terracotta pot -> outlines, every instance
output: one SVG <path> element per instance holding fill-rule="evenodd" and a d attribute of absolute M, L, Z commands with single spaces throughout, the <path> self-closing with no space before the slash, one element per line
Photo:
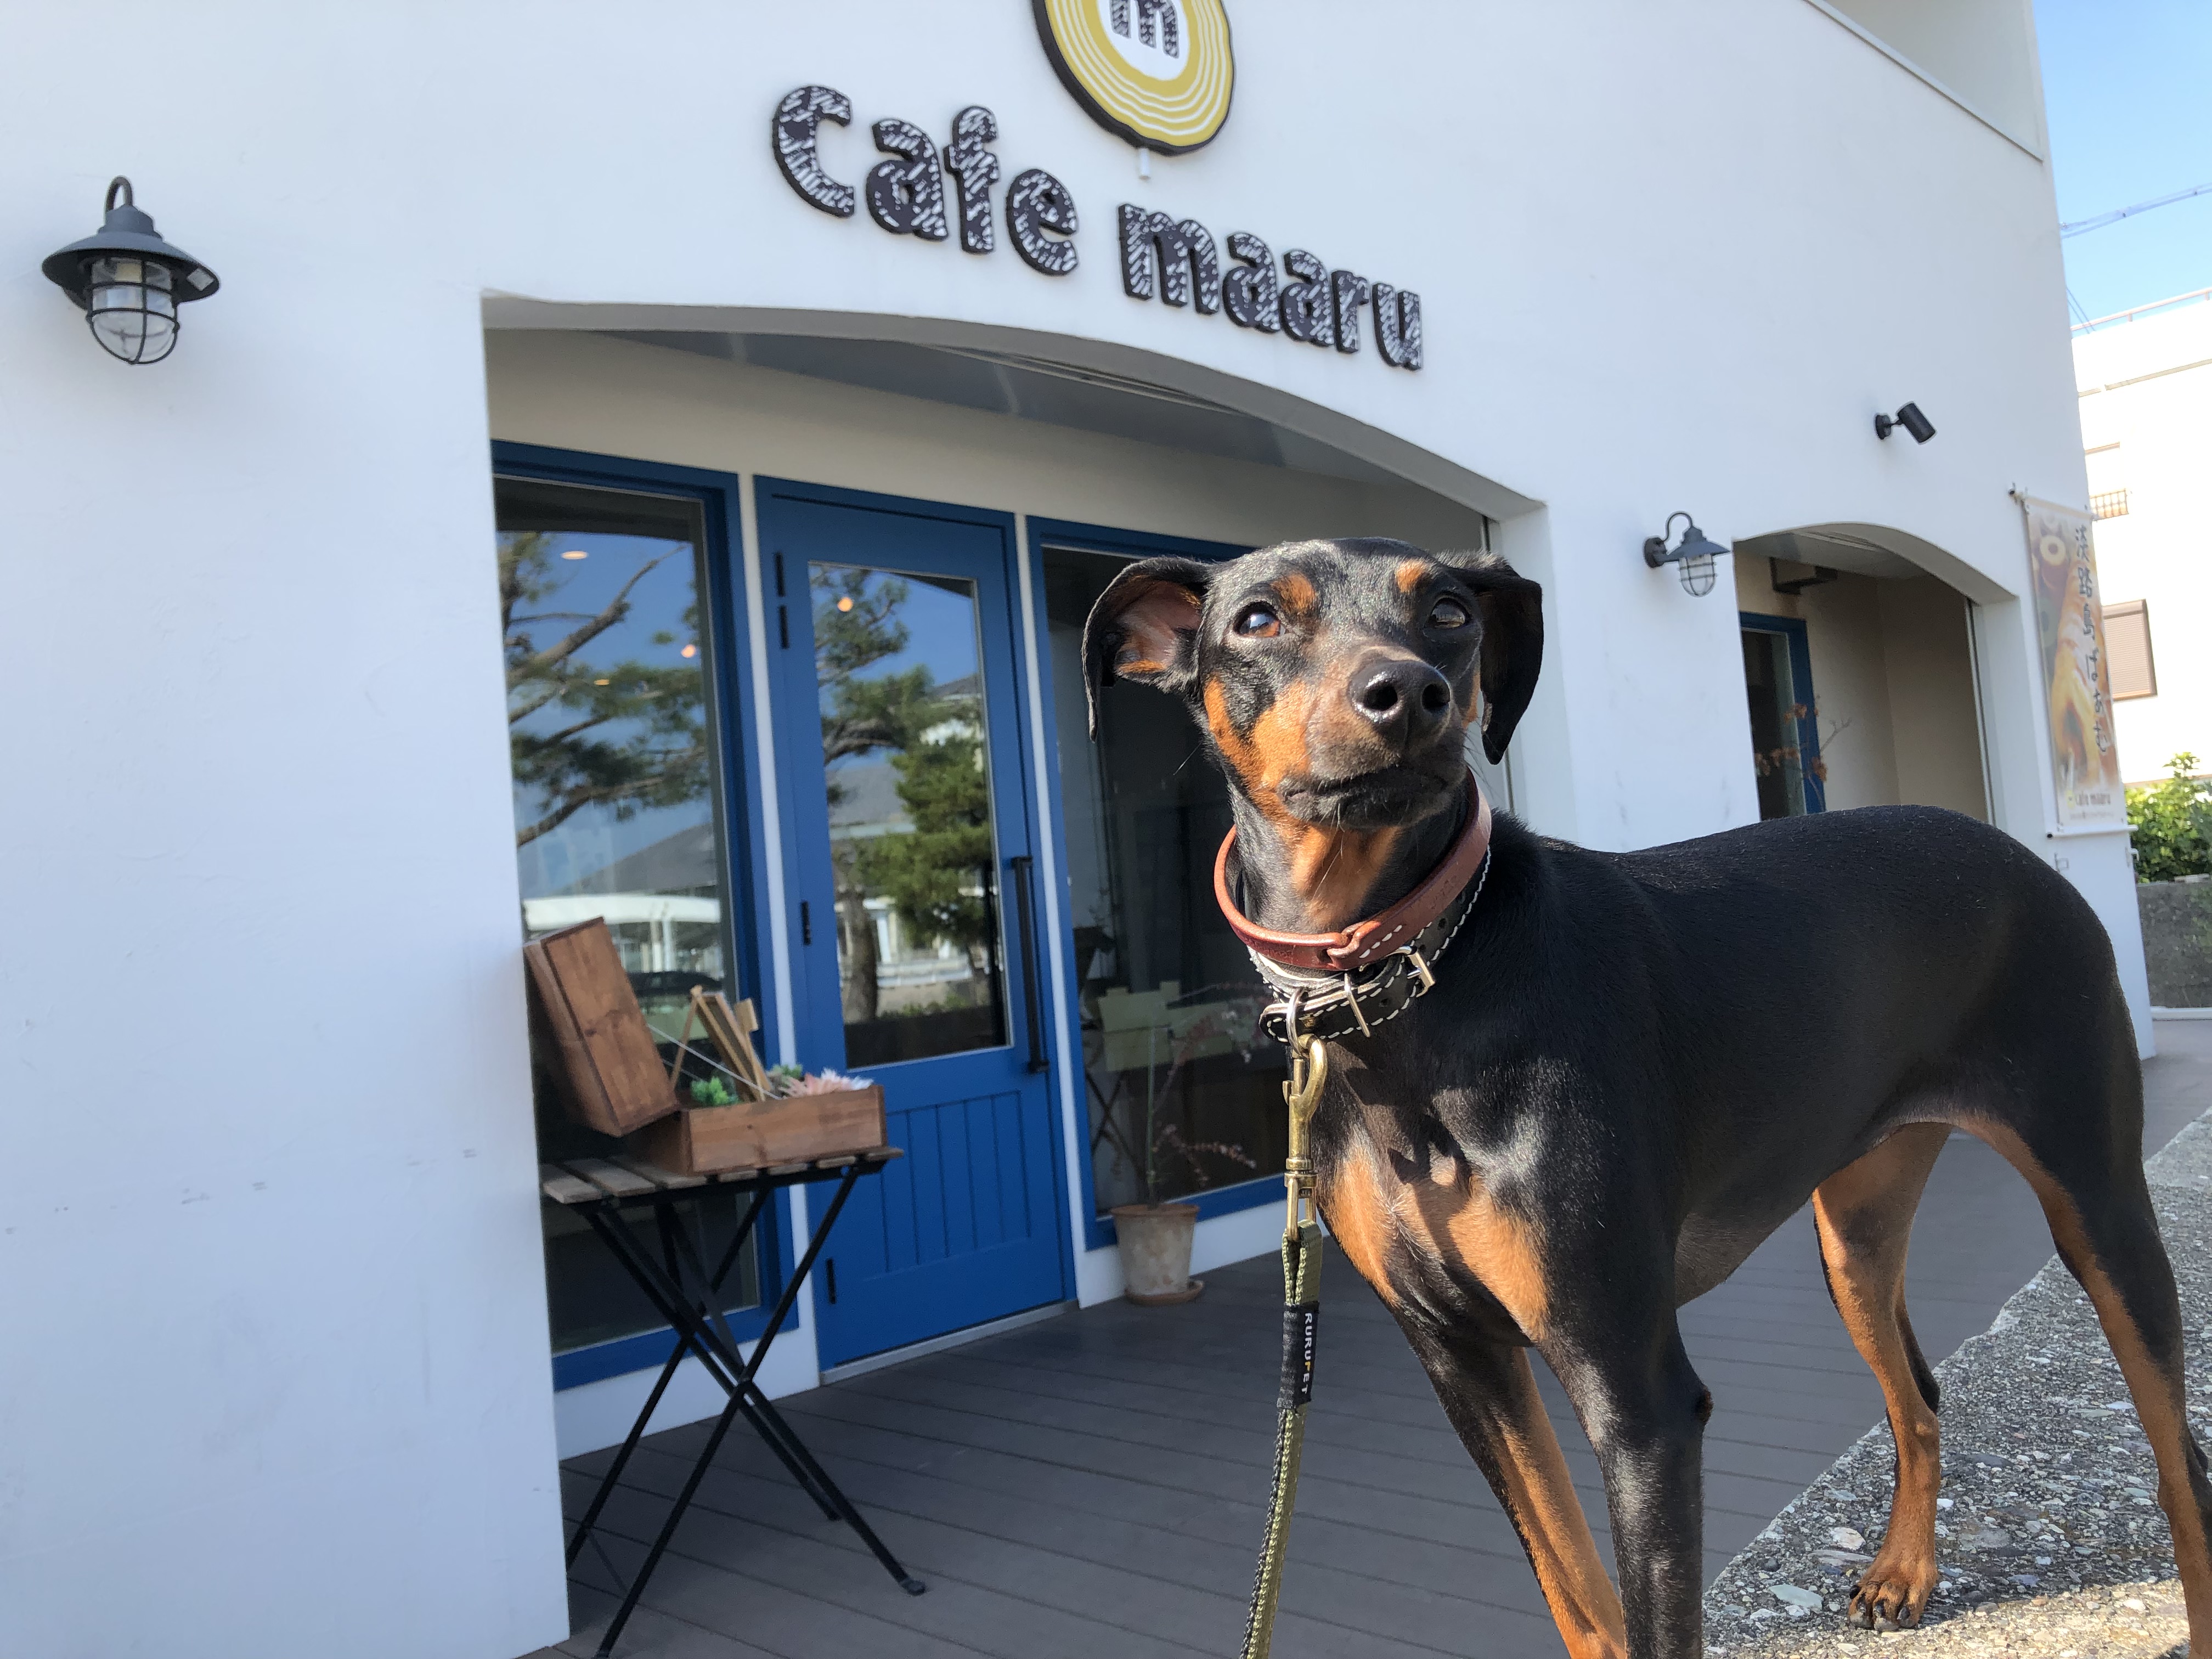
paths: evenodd
<path fill-rule="evenodd" d="M 1111 1208 L 1125 1279 L 1125 1297 L 1133 1302 L 1147 1305 L 1163 1305 L 1192 1301 L 1203 1291 L 1203 1281 L 1191 1278 L 1189 1270 L 1198 1208 L 1193 1204 L 1169 1203 L 1158 1205 L 1126 1205 Z"/>

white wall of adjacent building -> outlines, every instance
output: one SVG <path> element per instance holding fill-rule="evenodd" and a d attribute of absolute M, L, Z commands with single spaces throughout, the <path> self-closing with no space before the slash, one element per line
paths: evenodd
<path fill-rule="evenodd" d="M 2140 599 L 2146 606 L 2155 676 L 2156 695 L 2122 697 L 2115 708 L 2124 777 L 2132 784 L 2163 778 L 2169 758 L 2185 750 L 2198 756 L 2200 771 L 2212 769 L 2212 660 L 2203 644 L 2212 634 L 2212 302 L 2199 301 L 2075 335 L 2074 347 L 2088 486 L 2094 496 L 2111 503 L 2124 491 L 2125 511 L 2098 520 L 2095 529 L 2100 583 L 2106 606 Z"/>
<path fill-rule="evenodd" d="M 2039 155 L 1808 0 L 1370 7 L 1346 51 L 1342 9 L 1312 0 L 1237 4 L 1236 112 L 1213 146 L 1137 174 L 1128 147 L 1091 125 L 1047 68 L 1025 8 L 740 9 L 684 0 L 646 12 L 496 0 L 432 13 L 245 4 L 201 11 L 126 3 L 24 11 L 0 76 L 11 119 L 0 337 L 9 367 L 0 471 L 11 523 L 0 619 L 16 702 L 5 733 L 12 924 L 0 946 L 0 1073 L 17 1181 L 1 1200 L 0 1591 L 10 1644 L 28 1654 L 505 1659 L 567 1633 L 488 472 L 490 438 L 622 434 L 621 452 L 748 470 L 773 448 L 789 474 L 945 499 L 947 468 L 991 501 L 1194 535 L 1391 519 L 1441 538 L 1488 513 L 1502 550 L 1548 587 L 1547 672 L 1516 749 L 1516 801 L 1542 830 L 1617 848 L 1714 831 L 1756 817 L 1731 570 L 1700 600 L 1638 553 L 1677 507 L 1723 540 L 1810 524 L 1852 525 L 1972 599 L 1993 818 L 2069 872 L 2107 921 L 2138 1012 L 2146 1006 L 2123 836 L 2056 840 L 2015 487 L 2061 501 L 2085 497 L 2050 175 Z M 1000 349 L 1134 374 L 1320 437 L 1426 490 L 1379 497 L 1119 453 L 1114 489 L 1048 439 L 948 416 L 894 444 L 818 386 L 777 392 L 793 431 L 765 433 L 741 376 L 667 353 L 547 333 L 607 328 L 809 331 Z M 832 172 L 855 179 L 872 160 L 865 124 L 899 115 L 939 132 L 967 103 L 996 111 L 1007 168 L 1049 167 L 1081 204 L 1083 265 L 1065 280 L 825 216 L 794 198 L 769 157 L 769 112 L 803 82 L 848 93 L 859 119 L 824 143 Z M 1424 294 L 1428 366 L 1413 375 L 1124 296 L 1114 269 L 1114 208 L 1127 200 L 1260 234 Z M 87 230 L 118 171 L 167 234 L 222 273 L 169 362 L 135 370 L 103 357 L 38 262 Z M 1869 416 L 1914 398 L 1942 430 L 1927 448 L 1872 438 Z"/>

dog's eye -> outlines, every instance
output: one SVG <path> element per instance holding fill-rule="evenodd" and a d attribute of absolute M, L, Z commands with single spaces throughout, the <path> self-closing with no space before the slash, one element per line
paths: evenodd
<path fill-rule="evenodd" d="M 1455 629 L 1465 626 L 1471 619 L 1466 606 L 1455 598 L 1445 596 L 1437 601 L 1428 618 L 1429 627 L 1442 629 Z"/>
<path fill-rule="evenodd" d="M 1255 603 L 1244 607 L 1237 613 L 1232 624 L 1233 631 L 1239 635 L 1259 638 L 1276 636 L 1280 631 L 1279 620 L 1274 610 L 1267 605 Z"/>

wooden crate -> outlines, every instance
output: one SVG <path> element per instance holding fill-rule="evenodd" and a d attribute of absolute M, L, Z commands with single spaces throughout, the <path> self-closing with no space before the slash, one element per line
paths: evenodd
<path fill-rule="evenodd" d="M 692 1106 L 650 1124 L 630 1139 L 630 1147 L 644 1161 L 684 1174 L 702 1174 L 796 1162 L 872 1149 L 886 1143 L 883 1090 L 874 1085 L 863 1089 L 719 1106 Z"/>
<path fill-rule="evenodd" d="M 605 922 L 598 918 L 529 941 L 524 947 L 535 1005 L 555 1051 L 556 1075 L 572 1117 L 609 1136 L 624 1134 L 675 1110 L 678 1102 Z"/>

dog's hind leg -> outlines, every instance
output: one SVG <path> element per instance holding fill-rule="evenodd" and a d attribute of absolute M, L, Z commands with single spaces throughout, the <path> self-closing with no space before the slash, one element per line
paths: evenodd
<path fill-rule="evenodd" d="M 1852 1340 L 1882 1389 L 1896 1449 L 1894 1490 L 1887 1532 L 1880 1549 L 1853 1593 L 1850 1621 L 1885 1631 L 1917 1625 L 1938 1577 L 1934 1532 L 1941 1470 L 1936 1385 L 1912 1334 L 1904 1302 L 1906 1256 L 1912 1218 L 1950 1128 L 1947 1124 L 1917 1124 L 1903 1128 L 1820 1185 L 1812 1202 L 1828 1289 Z"/>
<path fill-rule="evenodd" d="M 1983 1121 L 1967 1124 L 2010 1160 L 2036 1190 L 2061 1257 L 2088 1296 L 2127 1385 L 2159 1471 L 2159 1500 L 2171 1527 L 2174 1554 L 2187 1605 L 2192 1655 L 2212 1655 L 2212 1480 L 2185 1414 L 2181 1315 L 2175 1281 L 2161 1239 L 2136 1145 L 2141 1134 L 2140 1107 L 2131 1115 L 2118 1113 L 2120 1132 L 2087 1136 L 2060 1117 L 2031 1127 L 2040 1145 L 2032 1145 L 2009 1127 Z"/>
<path fill-rule="evenodd" d="M 1625 1659 L 1628 1652 L 1621 1601 L 1606 1573 L 1559 1443 L 1537 1389 L 1526 1349 L 1457 1334 L 1441 1334 L 1422 1322 L 1401 1320 L 1456 1432 L 1477 1463 L 1517 1531 L 1571 1659 Z"/>

